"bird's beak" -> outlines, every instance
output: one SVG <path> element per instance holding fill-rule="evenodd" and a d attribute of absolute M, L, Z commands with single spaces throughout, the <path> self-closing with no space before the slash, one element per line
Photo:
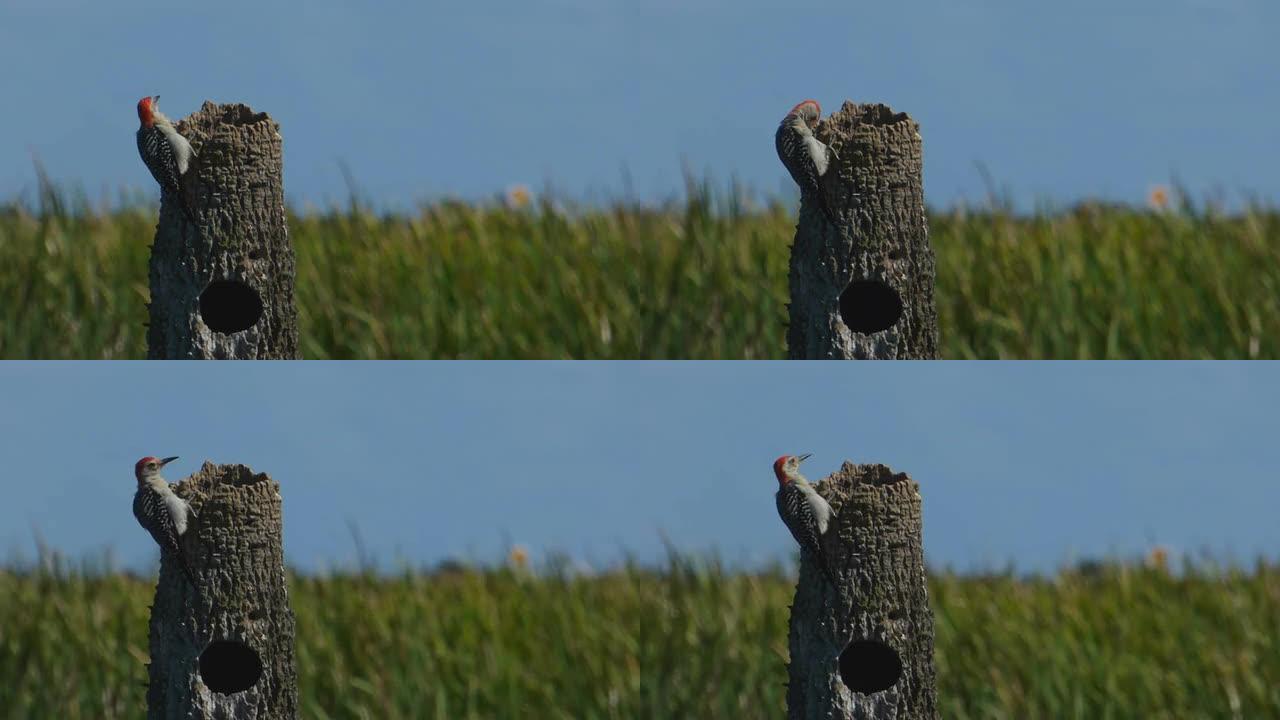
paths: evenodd
<path fill-rule="evenodd" d="M 798 456 L 798 462 L 802 462 L 811 457 L 812 453 L 808 453 Z"/>
<path fill-rule="evenodd" d="M 173 457 L 168 457 L 161 459 L 159 464 L 162 467 L 167 464 L 174 460 L 178 459 L 178 456 L 171 456 Z"/>

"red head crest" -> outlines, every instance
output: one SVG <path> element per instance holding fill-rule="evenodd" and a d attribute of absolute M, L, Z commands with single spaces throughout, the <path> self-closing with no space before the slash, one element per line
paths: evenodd
<path fill-rule="evenodd" d="M 807 105 L 812 105 L 818 116 L 821 116 L 821 105 L 814 99 L 806 99 L 794 106 L 790 112 L 797 114 Z"/>
<path fill-rule="evenodd" d="M 158 458 L 151 456 L 140 458 L 135 465 L 135 476 L 140 479 L 142 476 L 145 466 L 150 462 L 159 462 Z"/>
<path fill-rule="evenodd" d="M 774 471 L 778 481 L 781 485 L 787 483 L 787 477 L 783 467 L 786 462 L 791 456 L 789 455 L 782 455 L 777 458 L 773 464 Z"/>
<path fill-rule="evenodd" d="M 156 472 L 162 467 L 179 458 L 175 456 L 164 458 L 158 458 L 151 456 L 140 458 L 135 465 L 135 477 L 141 482 L 148 465 L 155 465 Z"/>
<path fill-rule="evenodd" d="M 790 122 L 792 118 L 798 119 L 811 129 L 816 129 L 821 117 L 821 108 L 818 102 L 812 99 L 806 99 L 793 107 L 784 119 L 784 122 Z"/>
<path fill-rule="evenodd" d="M 142 125 L 150 127 L 153 123 L 154 101 L 158 96 L 154 97 L 148 96 L 139 100 L 137 104 L 137 112 Z"/>

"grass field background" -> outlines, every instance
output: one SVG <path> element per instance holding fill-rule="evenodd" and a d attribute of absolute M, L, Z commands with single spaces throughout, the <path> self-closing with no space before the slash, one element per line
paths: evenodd
<path fill-rule="evenodd" d="M 630 567 L 590 578 L 552 569 L 533 574 L 516 566 L 494 570 L 458 569 L 380 577 L 367 573 L 289 578 L 297 625 L 296 658 L 303 718 L 781 718 L 792 580 L 779 570 L 752 575 L 728 572 L 715 564 L 672 555 L 665 568 Z M 930 596 L 936 620 L 936 662 L 942 718 L 1280 718 L 1280 566 L 1261 563 L 1245 570 L 1193 565 L 1171 572 L 1158 565 L 1111 562 L 1081 566 L 1050 577 L 931 575 Z M 0 718 L 136 718 L 145 704 L 148 611 L 153 580 L 114 573 L 95 575 L 47 563 L 41 568 L 0 572 Z"/>
<path fill-rule="evenodd" d="M 290 217 L 289 225 L 297 256 L 297 292 L 302 352 L 306 358 L 784 358 L 788 251 L 795 219 L 779 202 L 757 209 L 707 182 L 689 182 L 685 200 L 660 208 L 621 203 L 604 210 L 566 210 L 551 201 L 470 205 L 443 201 L 411 215 L 379 215 L 354 202 L 348 208 Z M 943 358 L 1280 358 L 1280 210 L 1257 206 L 1228 216 L 1180 198 L 1157 210 L 1084 203 L 1072 209 L 1021 216 L 1002 208 L 930 212 L 930 234 L 937 257 L 937 301 Z M 0 205 L 0 358 L 144 358 L 148 256 L 156 218 L 154 207 L 95 211 L 81 195 L 45 185 L 34 202 Z"/>

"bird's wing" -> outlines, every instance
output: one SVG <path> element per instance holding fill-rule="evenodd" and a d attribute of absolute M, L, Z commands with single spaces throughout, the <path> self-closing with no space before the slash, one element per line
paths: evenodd
<path fill-rule="evenodd" d="M 177 542 L 177 529 L 167 509 L 164 505 L 164 500 L 154 493 L 144 492 L 137 492 L 135 496 L 133 507 L 135 516 L 144 529 L 148 531 L 156 542 L 164 550 L 180 553 L 181 549 Z M 159 504 L 159 508 L 153 507 L 153 504 Z"/>

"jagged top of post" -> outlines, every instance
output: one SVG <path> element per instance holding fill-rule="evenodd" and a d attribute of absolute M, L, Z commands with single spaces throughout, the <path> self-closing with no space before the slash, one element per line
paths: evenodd
<path fill-rule="evenodd" d="M 829 500 L 835 498 L 846 499 L 858 488 L 868 486 L 876 488 L 904 483 L 904 487 L 908 487 L 918 492 L 918 485 L 906 472 L 895 472 L 884 464 L 857 464 L 846 460 L 839 469 L 823 480 L 821 485 L 828 489 L 822 494 Z"/>
<path fill-rule="evenodd" d="M 264 130 L 275 133 L 279 132 L 279 124 L 270 117 L 268 113 L 256 111 L 242 103 L 219 104 L 206 100 L 199 110 L 181 119 L 177 124 L 177 130 L 185 136 L 192 132 L 202 137 L 215 129 L 227 129 L 233 131 L 247 131 L 251 132 Z"/>
<path fill-rule="evenodd" d="M 822 141 L 829 144 L 834 142 L 837 149 L 843 144 L 849 141 L 859 132 L 866 133 L 885 132 L 894 133 L 899 132 L 918 133 L 920 125 L 905 112 L 895 112 L 887 105 L 880 103 L 859 104 L 846 100 L 838 111 L 832 113 L 820 121 L 815 134 Z"/>
<path fill-rule="evenodd" d="M 207 496 L 222 485 L 238 486 L 246 486 L 273 481 L 267 473 L 256 472 L 244 464 L 217 464 L 206 460 L 200 469 L 179 483 L 187 492 Z"/>
<path fill-rule="evenodd" d="M 906 112 L 895 112 L 887 105 L 880 103 L 872 103 L 860 104 L 846 100 L 838 111 L 833 112 L 820 122 L 820 127 L 824 124 L 830 125 L 831 130 L 843 127 L 851 128 L 856 125 L 871 126 L 888 126 L 903 123 L 916 123 Z"/>

